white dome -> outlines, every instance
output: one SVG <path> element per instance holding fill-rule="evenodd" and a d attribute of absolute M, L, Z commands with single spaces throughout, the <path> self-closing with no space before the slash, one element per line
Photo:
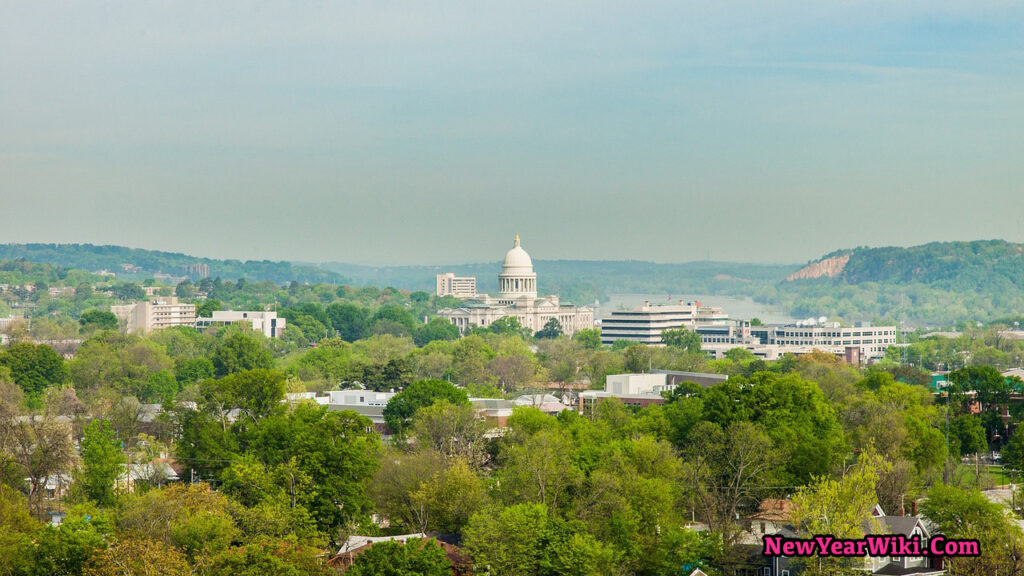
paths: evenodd
<path fill-rule="evenodd" d="M 532 260 L 526 251 L 521 248 L 518 234 L 515 239 L 514 247 L 508 251 L 504 258 L 503 267 L 503 273 L 532 273 Z"/>

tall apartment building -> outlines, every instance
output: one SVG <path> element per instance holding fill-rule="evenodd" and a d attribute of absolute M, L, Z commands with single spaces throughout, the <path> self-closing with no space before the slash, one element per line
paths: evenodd
<path fill-rule="evenodd" d="M 153 297 L 145 301 L 123 305 L 111 305 L 111 312 L 126 324 L 128 333 L 147 333 L 152 331 L 174 326 L 187 326 L 194 327 L 196 323 L 196 305 L 180 303 L 177 297 Z"/>
<path fill-rule="evenodd" d="M 473 298 L 477 296 L 477 286 L 475 277 L 458 277 L 451 273 L 446 273 L 436 275 L 436 292 L 437 296 L 454 296 L 458 298 Z"/>
<path fill-rule="evenodd" d="M 617 340 L 626 340 L 650 345 L 662 343 L 662 333 L 666 330 L 685 328 L 692 331 L 701 326 L 714 325 L 727 325 L 730 319 L 721 307 L 706 306 L 698 302 L 680 302 L 676 305 L 651 305 L 648 301 L 639 307 L 626 311 L 616 311 L 603 318 L 601 324 L 601 336 L 603 344 L 611 345 Z"/>
<path fill-rule="evenodd" d="M 233 324 L 241 322 L 250 326 L 255 331 L 263 333 L 267 338 L 280 338 L 286 324 L 286 318 L 278 318 L 276 312 L 272 311 L 213 311 L 211 317 L 200 317 L 196 319 L 197 329 L 217 324 Z"/>

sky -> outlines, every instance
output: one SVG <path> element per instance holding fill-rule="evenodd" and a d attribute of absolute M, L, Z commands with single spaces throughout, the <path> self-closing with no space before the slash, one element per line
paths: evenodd
<path fill-rule="evenodd" d="M 86 242 L 185 252 L 199 256 L 391 265 L 477 262 L 499 260 L 517 232 L 533 258 L 797 263 L 843 248 L 994 238 L 1024 242 L 1024 3 L 1000 1 L 789 0 L 708 2 L 496 1 L 189 2 L 34 2 L 0 1 L 0 242 Z"/>

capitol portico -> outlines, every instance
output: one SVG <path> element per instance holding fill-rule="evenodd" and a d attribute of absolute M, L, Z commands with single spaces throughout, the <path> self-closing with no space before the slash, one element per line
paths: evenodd
<path fill-rule="evenodd" d="M 464 333 L 476 326 L 486 327 L 499 318 L 509 316 L 517 318 L 521 324 L 533 332 L 540 331 L 552 318 L 557 319 L 564 333 L 570 336 L 583 329 L 593 328 L 594 313 L 592 308 L 560 303 L 557 295 L 538 297 L 537 280 L 529 254 L 521 246 L 519 236 L 516 235 L 513 248 L 506 253 L 498 279 L 499 291 L 498 296 L 479 295 L 475 298 L 464 301 L 460 307 L 443 309 L 438 312 L 439 316 L 448 319 Z"/>

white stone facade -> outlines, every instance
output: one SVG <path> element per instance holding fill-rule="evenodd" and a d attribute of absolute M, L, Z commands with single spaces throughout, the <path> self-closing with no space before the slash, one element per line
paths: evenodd
<path fill-rule="evenodd" d="M 594 313 L 593 308 L 560 303 L 557 295 L 537 297 L 537 276 L 533 269 L 531 258 L 521 246 L 517 235 L 512 249 L 506 254 L 499 278 L 499 293 L 496 298 L 484 294 L 465 302 L 462 307 L 443 309 L 438 312 L 439 316 L 448 319 L 464 333 L 475 327 L 486 327 L 502 317 L 516 317 L 521 325 L 533 332 L 540 331 L 552 318 L 557 319 L 564 333 L 570 336 L 581 330 L 594 327 Z"/>

